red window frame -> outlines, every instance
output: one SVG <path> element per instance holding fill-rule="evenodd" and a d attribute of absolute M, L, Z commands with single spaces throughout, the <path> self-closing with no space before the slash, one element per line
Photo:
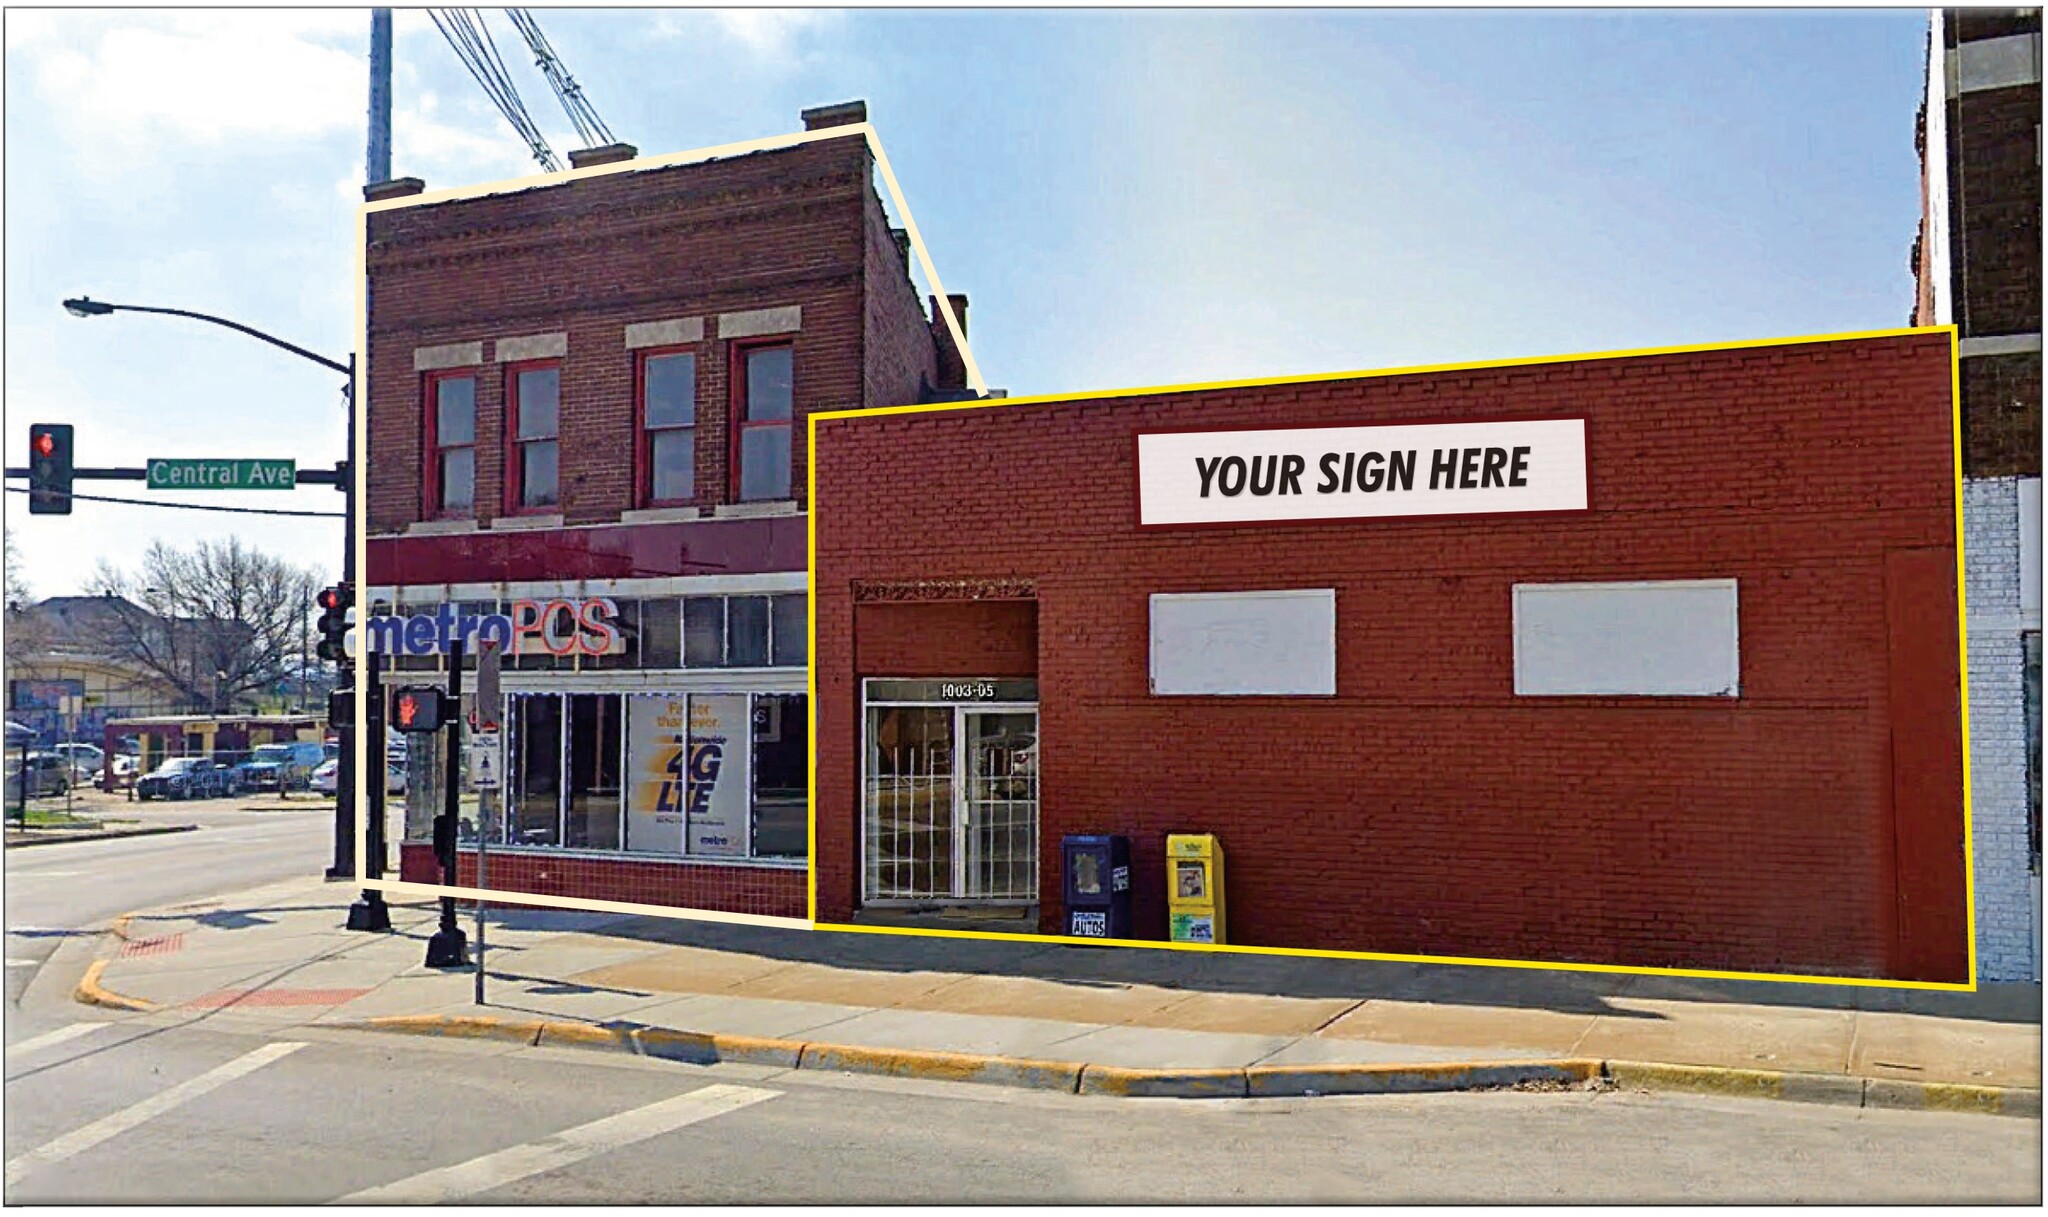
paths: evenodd
<path fill-rule="evenodd" d="M 789 458 L 790 470 L 788 498 L 795 498 L 796 413 L 794 341 L 786 336 L 760 340 L 736 341 L 730 345 L 728 361 L 729 399 L 728 488 L 730 502 L 737 503 L 749 501 L 767 502 L 784 501 L 779 499 L 747 500 L 742 497 L 742 440 L 745 429 L 760 427 L 785 427 L 790 433 Z M 784 347 L 791 351 L 791 410 L 789 419 L 750 423 L 745 420 L 747 400 L 747 361 L 753 352 Z"/>
<path fill-rule="evenodd" d="M 561 513 L 563 481 L 561 432 L 562 404 L 562 359 L 547 358 L 512 363 L 505 366 L 503 426 L 504 459 L 505 463 L 503 515 L 548 515 Z M 518 436 L 518 380 L 523 373 L 550 369 L 557 373 L 557 421 L 553 441 L 557 450 L 556 501 L 551 504 L 528 506 L 523 503 L 524 477 L 523 444 L 537 441 L 521 441 Z"/>
<path fill-rule="evenodd" d="M 636 507 L 644 508 L 689 505 L 702 498 L 702 490 L 693 468 L 691 497 L 678 499 L 658 499 L 654 498 L 653 430 L 647 426 L 646 371 L 649 361 L 665 356 L 686 355 L 692 358 L 693 398 L 701 408 L 701 399 L 694 396 L 700 352 L 692 345 L 648 348 L 635 352 L 634 369 L 635 484 L 634 499 Z M 700 407 L 690 431 L 702 431 L 704 421 Z M 693 441 L 693 464 L 697 449 Z M 680 429 L 664 427 L 660 430 Z"/>
<path fill-rule="evenodd" d="M 421 519 L 475 518 L 477 503 L 477 485 L 481 471 L 474 456 L 478 448 L 481 376 L 478 368 L 436 370 L 423 377 L 423 453 Z M 469 445 L 455 445 L 451 447 L 468 447 L 472 453 L 472 503 L 466 514 L 444 509 L 441 502 L 441 456 L 443 451 L 438 438 L 438 386 L 445 381 L 467 379 L 472 382 L 472 437 Z"/>

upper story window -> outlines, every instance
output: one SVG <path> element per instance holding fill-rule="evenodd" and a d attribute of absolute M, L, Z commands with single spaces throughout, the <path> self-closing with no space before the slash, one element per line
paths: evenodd
<path fill-rule="evenodd" d="M 807 594 L 799 593 L 686 597 L 683 601 L 683 667 L 692 668 L 803 667 L 808 661 Z"/>
<path fill-rule="evenodd" d="M 559 424 L 560 366 L 557 362 L 514 364 L 509 371 L 507 414 L 513 424 L 508 430 L 510 444 L 507 473 L 507 510 L 513 512 L 543 511 L 559 505 Z"/>
<path fill-rule="evenodd" d="M 427 382 L 427 454 L 424 498 L 428 516 L 471 516 L 475 509 L 476 376 L 472 373 L 444 373 L 430 376 Z"/>
<path fill-rule="evenodd" d="M 648 353 L 640 359 L 638 387 L 641 425 L 639 464 L 643 472 L 638 492 L 643 505 L 684 503 L 694 498 L 696 412 L 695 389 L 696 362 L 693 353 Z"/>
<path fill-rule="evenodd" d="M 793 410 L 793 348 L 786 344 L 741 346 L 734 349 L 735 377 L 735 497 L 740 501 L 781 500 L 791 498 Z"/>

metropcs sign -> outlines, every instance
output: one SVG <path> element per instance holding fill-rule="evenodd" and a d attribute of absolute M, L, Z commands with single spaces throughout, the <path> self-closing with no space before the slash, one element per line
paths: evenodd
<path fill-rule="evenodd" d="M 505 654 L 592 655 L 620 654 L 625 648 L 624 636 L 617 626 L 618 606 L 609 598 L 526 600 L 511 601 L 509 612 L 477 615 L 459 614 L 445 603 L 435 613 L 410 616 L 371 616 L 363 628 L 368 650 L 384 654 L 421 656 L 446 653 L 459 638 L 466 653 L 476 654 L 485 643 L 495 643 Z"/>
<path fill-rule="evenodd" d="M 1588 509 L 1585 419 L 1565 418 L 1442 424 L 1381 424 L 1352 426 L 1139 433 L 1137 440 L 1140 526 L 1165 526 L 1274 523 L 1342 519 L 1572 512 Z"/>

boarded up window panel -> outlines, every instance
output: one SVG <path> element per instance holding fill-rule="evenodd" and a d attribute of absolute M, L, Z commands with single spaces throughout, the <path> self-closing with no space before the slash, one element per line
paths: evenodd
<path fill-rule="evenodd" d="M 1335 591 L 1328 588 L 1231 593 L 1165 594 L 1151 596 L 1151 692 L 1156 695 L 1301 695 L 1330 696 L 1335 694 Z"/>
<path fill-rule="evenodd" d="M 1515 692 L 1522 695 L 1738 696 L 1739 668 L 1737 585 L 1733 579 L 1623 583 L 1523 584 L 1513 586 Z"/>

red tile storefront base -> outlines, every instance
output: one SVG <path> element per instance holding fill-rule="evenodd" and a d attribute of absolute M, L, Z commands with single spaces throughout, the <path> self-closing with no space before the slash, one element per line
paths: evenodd
<path fill-rule="evenodd" d="M 801 868 L 582 857 L 536 852 L 492 852 L 487 869 L 490 890 L 794 918 L 807 916 L 807 872 Z M 406 882 L 439 883 L 442 877 L 429 844 L 408 842 L 400 847 L 400 878 Z M 458 856 L 458 887 L 475 886 L 475 852 L 464 850 Z"/>

